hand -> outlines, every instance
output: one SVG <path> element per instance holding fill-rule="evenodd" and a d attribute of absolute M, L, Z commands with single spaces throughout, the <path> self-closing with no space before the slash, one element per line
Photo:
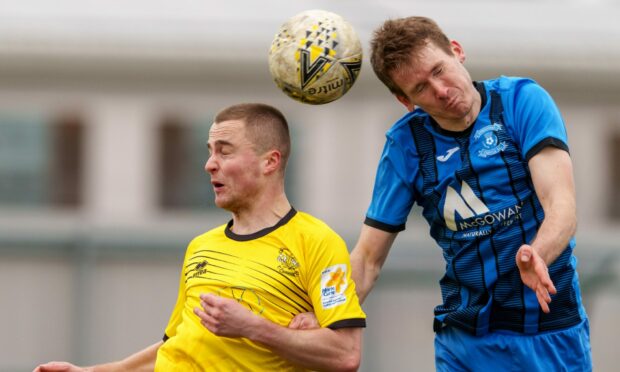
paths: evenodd
<path fill-rule="evenodd" d="M 70 363 L 66 362 L 51 362 L 44 364 L 40 365 L 33 370 L 33 372 L 86 372 L 90 369 L 76 366 Z"/>
<path fill-rule="evenodd" d="M 294 317 L 289 324 L 288 328 L 301 330 L 321 328 L 314 313 L 310 312 L 306 312 L 304 313 L 300 313 L 294 316 Z"/>
<path fill-rule="evenodd" d="M 539 303 L 544 313 L 550 313 L 549 304 L 551 300 L 550 294 L 556 294 L 557 292 L 555 287 L 549 276 L 548 269 L 546 264 L 537 251 L 533 249 L 530 245 L 525 244 L 521 246 L 516 255 L 516 261 L 523 283 L 533 290 L 536 294 Z"/>
<path fill-rule="evenodd" d="M 201 320 L 201 324 L 214 334 L 219 336 L 230 337 L 248 337 L 249 332 L 254 331 L 257 320 L 262 319 L 238 302 L 232 299 L 217 296 L 213 294 L 200 294 L 202 309 L 198 307 L 194 308 L 194 312 Z"/>

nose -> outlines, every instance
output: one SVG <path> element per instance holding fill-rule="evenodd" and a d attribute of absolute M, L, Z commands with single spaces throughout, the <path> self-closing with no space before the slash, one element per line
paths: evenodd
<path fill-rule="evenodd" d="M 443 82 L 439 79 L 432 79 L 428 82 L 435 93 L 435 94 L 437 98 L 442 99 L 448 98 L 448 90 L 447 86 L 443 84 Z"/>
<path fill-rule="evenodd" d="M 206 172 L 211 174 L 217 170 L 217 163 L 213 155 L 209 156 L 205 164 L 205 166 L 204 168 Z"/>

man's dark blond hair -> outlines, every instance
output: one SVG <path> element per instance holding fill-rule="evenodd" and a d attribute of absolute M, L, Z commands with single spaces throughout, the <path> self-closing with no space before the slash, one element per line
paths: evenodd
<path fill-rule="evenodd" d="M 284 115 L 277 109 L 271 106 L 260 103 L 243 103 L 227 107 L 220 111 L 215 117 L 214 122 L 219 123 L 231 120 L 239 120 L 244 122 L 248 139 L 252 143 L 257 154 L 262 154 L 270 150 L 275 149 L 279 151 L 281 155 L 281 171 L 284 172 L 289 157 L 291 146 L 288 123 Z"/>
<path fill-rule="evenodd" d="M 424 17 L 408 17 L 404 18 L 387 20 L 382 26 L 375 30 L 371 43 L 371 63 L 376 75 L 388 88 L 393 94 L 405 96 L 404 92 L 395 84 L 391 76 L 392 73 L 410 62 L 412 55 L 417 53 L 431 42 L 449 55 L 453 55 L 450 41 L 437 24 L 431 19 Z"/>

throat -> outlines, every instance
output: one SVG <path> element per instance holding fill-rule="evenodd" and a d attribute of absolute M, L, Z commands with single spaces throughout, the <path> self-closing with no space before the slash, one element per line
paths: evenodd
<path fill-rule="evenodd" d="M 439 133 L 443 133 L 452 136 L 458 135 L 470 132 L 475 120 L 467 121 L 460 121 L 438 122 L 433 118 L 431 116 L 431 122 L 433 126 Z"/>

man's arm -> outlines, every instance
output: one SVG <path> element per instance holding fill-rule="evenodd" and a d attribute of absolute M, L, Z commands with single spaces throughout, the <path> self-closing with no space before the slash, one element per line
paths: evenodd
<path fill-rule="evenodd" d="M 201 299 L 202 309 L 198 308 L 194 309 L 195 314 L 201 319 L 201 323 L 211 332 L 222 337 L 244 337 L 264 345 L 275 353 L 295 364 L 314 370 L 345 371 L 356 371 L 359 367 L 361 356 L 361 328 L 345 328 L 334 330 L 327 328 L 319 328 L 303 330 L 299 329 L 293 329 L 281 326 L 253 313 L 235 300 L 221 297 L 211 294 L 202 294 Z"/>
<path fill-rule="evenodd" d="M 567 246 L 571 238 L 575 234 L 577 222 L 576 213 L 575 188 L 574 184 L 572 163 L 569 155 L 566 151 L 553 147 L 547 147 L 529 160 L 529 166 L 535 190 L 545 213 L 545 217 L 539 229 L 535 238 L 530 245 L 524 244 L 517 253 L 516 260 L 523 282 L 534 291 L 544 312 L 549 312 L 550 294 L 555 294 L 556 290 L 548 274 L 547 266 L 554 262 Z"/>
<path fill-rule="evenodd" d="M 155 363 L 158 349 L 163 344 L 162 340 L 120 361 L 114 362 L 88 367 L 79 367 L 67 362 L 52 362 L 41 365 L 35 368 L 33 372 L 109 372 L 134 371 L 138 372 L 143 371 L 154 371 Z"/>
<path fill-rule="evenodd" d="M 352 279 L 355 282 L 357 295 L 362 304 L 373 287 L 377 279 L 391 247 L 398 233 L 391 233 L 363 224 L 361 231 L 360 236 L 356 245 L 351 254 Z"/>

